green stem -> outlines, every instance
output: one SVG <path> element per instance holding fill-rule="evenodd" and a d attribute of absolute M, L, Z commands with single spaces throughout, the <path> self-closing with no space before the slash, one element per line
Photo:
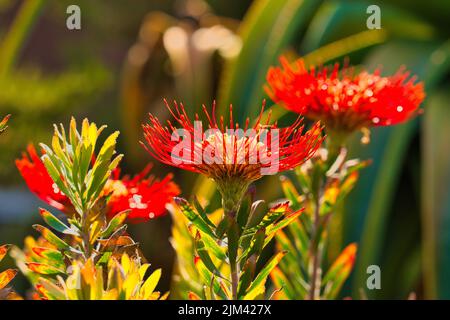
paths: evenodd
<path fill-rule="evenodd" d="M 0 76 L 6 75 L 14 65 L 33 27 L 41 13 L 43 8 L 47 1 L 48 0 L 25 0 L 22 5 L 9 31 L 6 35 L 0 47 Z"/>
<path fill-rule="evenodd" d="M 327 161 L 329 166 L 330 166 L 334 163 L 341 152 L 341 148 L 345 148 L 345 144 L 349 133 L 345 132 L 332 130 L 328 130 L 327 133 L 326 143 L 326 147 L 328 152 L 328 157 Z"/>
<path fill-rule="evenodd" d="M 88 222 L 87 215 L 88 214 L 83 214 L 81 222 L 82 230 L 82 236 L 81 234 L 82 243 L 85 257 L 86 261 L 91 255 L 90 233 L 90 226 Z"/>
<path fill-rule="evenodd" d="M 222 204 L 224 212 L 224 218 L 228 218 L 232 221 L 229 227 L 227 249 L 230 266 L 232 300 L 238 300 L 239 273 L 239 269 L 237 256 L 238 252 L 240 232 L 239 232 L 236 219 L 243 197 L 248 188 L 249 184 L 248 182 L 239 180 L 230 180 L 217 181 L 217 185 L 222 197 Z"/>
<path fill-rule="evenodd" d="M 218 189 L 221 194 L 222 198 L 222 206 L 224 211 L 224 215 L 230 216 L 234 219 L 236 216 L 241 204 L 244 195 L 248 188 L 249 184 L 245 182 L 240 181 L 226 180 L 227 181 L 218 182 Z"/>
<path fill-rule="evenodd" d="M 233 300 L 237 300 L 238 298 L 238 290 L 239 280 L 239 276 L 236 263 L 234 263 L 230 266 L 231 268 L 231 276 L 232 294 L 232 298 Z"/>
<path fill-rule="evenodd" d="M 313 266 L 312 264 L 312 273 L 310 282 L 310 286 L 309 299 L 314 301 L 318 296 L 316 293 L 318 287 L 320 291 L 319 274 L 320 264 L 320 260 L 319 256 L 320 254 L 319 249 L 319 245 L 318 240 L 316 243 L 316 239 L 318 239 L 318 235 L 320 224 L 320 203 L 321 191 L 316 197 L 314 215 L 314 221 L 312 237 L 311 252 Z"/>

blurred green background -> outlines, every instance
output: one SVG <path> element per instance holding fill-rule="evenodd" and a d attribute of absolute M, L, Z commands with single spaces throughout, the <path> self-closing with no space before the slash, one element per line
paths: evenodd
<path fill-rule="evenodd" d="M 25 236 L 33 233 L 31 225 L 39 220 L 36 207 L 44 205 L 27 190 L 14 165 L 14 161 L 30 142 L 49 142 L 54 122 L 68 123 L 71 115 L 79 119 L 87 116 L 99 124 L 108 124 L 109 130 L 121 129 L 120 151 L 125 153 L 124 172 L 137 173 L 151 159 L 137 143 L 142 137 L 140 126 L 149 110 L 164 119 L 168 117 L 161 98 L 182 100 L 190 111 L 199 111 L 202 102 L 208 105 L 216 98 L 221 109 L 231 102 L 240 121 L 257 113 L 265 95 L 262 88 L 268 66 L 276 64 L 278 55 L 285 53 L 292 57 L 303 56 L 308 64 L 328 64 L 348 57 L 352 63 L 372 70 L 381 65 L 383 73 L 393 73 L 403 64 L 426 83 L 427 98 L 423 106 L 425 113 L 417 119 L 402 126 L 373 129 L 371 145 L 361 146 L 358 135 L 354 137 L 350 153 L 356 157 L 373 159 L 373 164 L 368 167 L 332 229 L 330 257 L 354 240 L 360 245 L 355 270 L 342 295 L 360 298 L 360 288 L 365 288 L 367 265 L 378 264 L 382 272 L 382 290 L 366 291 L 369 298 L 405 299 L 414 291 L 418 298 L 450 299 L 450 98 L 450 2 L 434 0 L 349 1 L 311 0 L 135 0 L 131 1 L 0 0 L 0 115 L 12 114 L 8 131 L 0 138 L 0 242 L 21 245 Z M 168 289 L 174 256 L 169 243 L 171 218 L 167 217 L 131 227 L 130 232 L 141 244 L 145 254 L 155 267 L 163 267 L 162 289 Z M 187 198 L 193 191 L 214 197 L 214 189 L 193 174 L 174 170 L 175 176 Z M 281 196 L 276 177 L 261 179 L 257 186 L 258 196 L 272 202 Z M 81 30 L 67 30 L 66 25 L 66 9 L 72 3 L 81 7 Z M 381 30 L 368 30 L 366 8 L 375 3 L 381 8 Z M 296 117 L 273 105 L 275 117 L 282 123 L 289 123 Z M 155 163 L 154 174 L 161 176 L 172 169 Z M 27 289 L 27 282 L 19 276 L 13 283 L 22 292 Z"/>

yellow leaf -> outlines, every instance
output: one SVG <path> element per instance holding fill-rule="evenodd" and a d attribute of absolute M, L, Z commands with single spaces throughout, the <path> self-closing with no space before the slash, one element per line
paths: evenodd
<path fill-rule="evenodd" d="M 0 247 L 0 261 L 2 261 L 5 256 L 6 255 L 8 251 L 10 246 L 8 245 L 3 245 L 1 246 Z"/>
<path fill-rule="evenodd" d="M 147 271 L 150 266 L 150 264 L 146 264 L 142 265 L 139 269 L 140 280 L 143 280 Z"/>
<path fill-rule="evenodd" d="M 108 291 L 102 296 L 102 300 L 118 300 L 118 292 L 115 288 Z"/>
<path fill-rule="evenodd" d="M 144 300 L 146 300 L 150 298 L 159 281 L 161 277 L 161 269 L 157 269 L 157 270 L 153 272 L 145 282 L 141 289 L 141 296 L 142 296 Z"/>
<path fill-rule="evenodd" d="M 9 269 L 1 273 L 0 274 L 0 290 L 6 287 L 15 276 L 16 276 L 17 272 L 18 271 L 11 269 Z"/>
<path fill-rule="evenodd" d="M 125 274 L 128 274 L 130 270 L 131 266 L 131 261 L 128 255 L 126 253 L 122 255 L 121 260 L 121 264 L 123 268 Z"/>

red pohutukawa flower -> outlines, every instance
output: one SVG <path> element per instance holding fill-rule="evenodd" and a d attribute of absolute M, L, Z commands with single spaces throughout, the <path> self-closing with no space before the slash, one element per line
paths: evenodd
<path fill-rule="evenodd" d="M 422 83 L 415 83 L 416 77 L 409 77 L 409 73 L 400 69 L 396 74 L 386 77 L 382 76 L 377 68 L 373 74 L 365 71 L 355 74 L 353 69 L 344 67 L 339 73 L 339 65 L 335 64 L 331 71 L 325 67 L 317 70 L 312 66 L 309 71 L 305 66 L 304 62 L 301 58 L 291 65 L 285 58 L 280 57 L 282 67 L 273 67 L 268 70 L 266 91 L 275 102 L 294 112 L 299 113 L 310 119 L 322 120 L 327 128 L 333 130 L 343 130 L 348 132 L 366 127 L 393 125 L 406 121 L 421 112 L 419 106 L 424 99 L 425 95 Z"/>
<path fill-rule="evenodd" d="M 248 118 L 243 127 L 234 122 L 232 109 L 230 105 L 229 125 L 225 125 L 223 116 L 217 121 L 215 115 L 215 102 L 211 115 L 203 105 L 204 114 L 207 120 L 207 130 L 203 131 L 203 122 L 199 121 L 200 117 L 196 113 L 194 122 L 189 119 L 182 104 L 175 103 L 173 108 L 165 101 L 167 107 L 174 119 L 174 123 L 169 120 L 167 126 L 163 126 L 155 116 L 149 115 L 150 122 L 143 127 L 147 145 L 143 144 L 146 149 L 153 157 L 166 164 L 203 174 L 215 180 L 220 188 L 222 184 L 235 182 L 239 185 L 243 186 L 258 179 L 263 175 L 276 173 L 294 168 L 310 158 L 320 146 L 322 141 L 322 126 L 316 122 L 309 131 L 305 132 L 300 118 L 290 127 L 278 128 L 276 124 L 269 124 L 270 115 L 265 123 L 261 123 L 264 105 L 258 118 L 252 127 Z M 175 128 L 175 122 L 181 129 Z"/>
<path fill-rule="evenodd" d="M 68 197 L 61 192 L 48 173 L 42 161 L 38 155 L 34 146 L 31 143 L 27 148 L 28 154 L 24 152 L 21 159 L 16 159 L 16 166 L 27 184 L 30 190 L 38 196 L 42 200 L 52 206 L 66 213 L 73 212 L 73 207 Z"/>
<path fill-rule="evenodd" d="M 130 209 L 131 211 L 128 216 L 129 222 L 135 223 L 147 221 L 151 219 L 159 217 L 163 215 L 167 212 L 166 205 L 172 202 L 173 197 L 180 195 L 180 189 L 172 180 L 172 175 L 168 174 L 164 179 L 159 180 L 149 174 L 151 167 L 149 164 L 142 172 L 132 178 L 125 176 L 120 179 L 120 170 L 115 170 L 104 188 L 104 194 L 111 194 L 108 203 L 108 215 L 111 219 L 119 212 Z"/>
<path fill-rule="evenodd" d="M 173 197 L 179 195 L 180 191 L 178 187 L 172 180 L 172 176 L 168 175 L 161 181 L 152 176 L 148 176 L 151 166 L 147 166 L 142 172 L 131 179 L 128 175 L 119 179 L 120 170 L 115 170 L 105 186 L 102 194 L 109 197 L 106 210 L 107 217 L 111 218 L 118 213 L 125 210 L 131 210 L 128 216 L 128 221 L 134 223 L 146 221 L 163 215 L 167 212 L 166 205 L 171 202 Z M 16 165 L 31 191 L 48 204 L 68 214 L 74 214 L 74 209 L 70 201 L 57 187 L 48 173 L 41 159 L 38 155 L 34 146 L 30 144 L 27 149 L 28 154 L 24 153 L 22 159 L 16 159 Z"/>

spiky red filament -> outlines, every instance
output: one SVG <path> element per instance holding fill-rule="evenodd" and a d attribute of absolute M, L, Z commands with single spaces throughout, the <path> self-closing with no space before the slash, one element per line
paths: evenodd
<path fill-rule="evenodd" d="M 420 113 L 419 106 L 425 98 L 423 83 L 415 83 L 416 79 L 402 69 L 392 76 L 382 76 L 377 68 L 372 74 L 365 71 L 356 74 L 352 68 L 345 67 L 339 70 L 339 65 L 335 64 L 331 71 L 326 67 L 317 69 L 312 66 L 308 71 L 302 58 L 290 64 L 286 58 L 280 57 L 282 67 L 273 67 L 268 70 L 266 91 L 275 102 L 294 112 L 301 114 L 308 118 L 323 121 L 327 129 L 350 132 L 364 127 L 394 125 L 408 120 Z"/>
<path fill-rule="evenodd" d="M 304 132 L 304 127 L 300 118 L 292 125 L 281 129 L 275 124 L 269 124 L 270 116 L 263 124 L 261 121 L 264 109 L 263 105 L 259 116 L 251 127 L 249 118 L 242 127 L 233 121 L 233 111 L 230 105 L 229 117 L 230 121 L 227 126 L 222 115 L 217 122 L 215 115 L 215 104 L 214 102 L 211 115 L 204 105 L 203 110 L 206 120 L 206 128 L 203 127 L 204 122 L 199 121 L 199 115 L 195 114 L 195 122 L 190 120 L 183 105 L 176 102 L 171 106 L 165 101 L 167 107 L 173 118 L 165 127 L 156 117 L 150 114 L 148 123 L 143 126 L 146 143 L 144 147 L 152 156 L 163 163 L 187 170 L 203 174 L 213 179 L 219 183 L 226 181 L 252 182 L 267 174 L 273 174 L 294 168 L 310 158 L 319 147 L 322 141 L 322 127 L 317 121 L 309 131 Z M 204 132 L 203 129 L 211 129 Z"/>
<path fill-rule="evenodd" d="M 131 210 L 128 216 L 128 221 L 132 223 L 144 222 L 161 216 L 167 213 L 166 205 L 172 202 L 173 198 L 180 194 L 180 189 L 172 180 L 171 174 L 160 180 L 149 174 L 151 167 L 149 164 L 143 171 L 132 178 L 128 176 L 124 176 L 120 179 L 120 170 L 115 170 L 104 188 L 104 194 L 110 194 L 107 213 L 108 217 L 111 218 L 121 211 Z"/>

